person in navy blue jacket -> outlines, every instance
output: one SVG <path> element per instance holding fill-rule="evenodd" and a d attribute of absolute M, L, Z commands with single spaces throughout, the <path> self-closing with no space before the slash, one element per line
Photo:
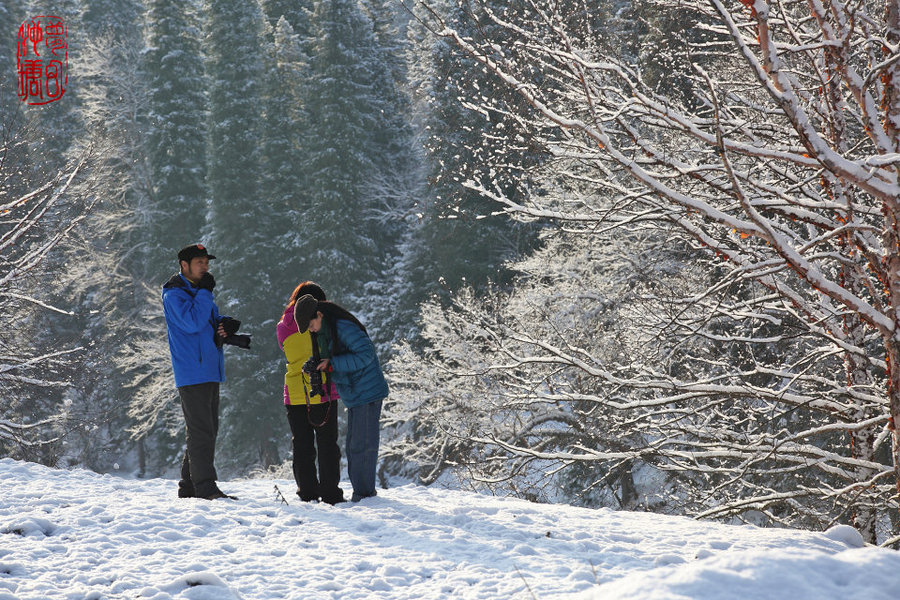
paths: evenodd
<path fill-rule="evenodd" d="M 227 318 L 221 316 L 213 298 L 215 281 L 209 270 L 209 261 L 214 258 L 201 243 L 183 247 L 178 254 L 180 272 L 173 275 L 162 288 L 162 299 L 175 382 L 181 400 L 186 426 L 186 446 L 177 496 L 184 498 L 196 497 L 205 499 L 230 498 L 218 488 L 214 457 L 219 421 L 219 386 L 225 380 L 222 342 L 228 335 L 224 326 Z"/>
<path fill-rule="evenodd" d="M 353 490 L 351 501 L 356 502 L 364 498 L 376 495 L 376 469 L 380 437 L 379 423 L 383 402 L 389 390 L 373 345 L 364 326 L 351 314 L 337 304 L 318 300 L 311 295 L 304 295 L 294 305 L 294 315 L 300 334 L 308 330 L 316 335 L 322 360 L 318 366 L 319 370 L 328 372 L 347 410 L 346 452 L 348 463 L 348 472 Z"/>

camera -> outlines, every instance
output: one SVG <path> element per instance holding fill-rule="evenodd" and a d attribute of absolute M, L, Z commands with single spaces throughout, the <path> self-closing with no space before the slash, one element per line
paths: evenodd
<path fill-rule="evenodd" d="M 250 349 L 251 339 L 251 335 L 238 335 L 237 332 L 241 323 L 239 320 L 228 317 L 223 317 L 220 322 L 227 335 L 223 339 L 215 330 L 213 336 L 217 347 L 221 347 L 224 343 L 246 349 Z"/>
<path fill-rule="evenodd" d="M 248 349 L 250 348 L 251 340 L 251 335 L 235 334 L 226 337 L 222 340 L 224 344 L 233 345 L 241 348 Z"/>
<path fill-rule="evenodd" d="M 313 356 L 306 361 L 302 367 L 302 371 L 310 376 L 311 394 L 313 396 L 325 396 L 325 393 L 323 385 L 322 373 L 317 368 L 318 366 L 318 362 Z"/>

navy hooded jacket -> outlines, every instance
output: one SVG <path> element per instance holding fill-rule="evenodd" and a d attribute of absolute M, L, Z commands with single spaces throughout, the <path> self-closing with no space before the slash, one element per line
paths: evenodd
<path fill-rule="evenodd" d="M 203 383 L 224 381 L 224 352 L 222 347 L 216 345 L 214 338 L 218 324 L 222 320 L 210 290 L 197 288 L 178 272 L 162 288 L 162 299 L 168 334 L 168 339 L 176 386 L 180 387 Z"/>

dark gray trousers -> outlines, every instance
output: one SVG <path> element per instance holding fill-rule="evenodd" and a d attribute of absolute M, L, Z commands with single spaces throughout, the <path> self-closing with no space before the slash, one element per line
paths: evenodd
<path fill-rule="evenodd" d="M 185 495 L 195 495 L 201 497 L 212 494 L 216 488 L 217 474 L 214 465 L 215 447 L 219 424 L 219 382 L 201 383 L 178 388 L 186 425 L 186 451 L 183 459 L 179 489 Z"/>

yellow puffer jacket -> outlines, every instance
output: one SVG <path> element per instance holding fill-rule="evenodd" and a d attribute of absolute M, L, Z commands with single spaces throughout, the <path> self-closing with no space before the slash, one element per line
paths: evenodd
<path fill-rule="evenodd" d="M 285 312 L 276 329 L 277 337 L 286 357 L 286 372 L 284 380 L 284 405 L 295 405 L 318 404 L 337 399 L 337 395 L 327 373 L 322 375 L 326 394 L 324 399 L 318 395 L 310 395 L 310 377 L 302 371 L 302 366 L 313 355 L 311 336 L 309 332 L 299 333 L 293 314 L 293 307 L 289 307 Z"/>

